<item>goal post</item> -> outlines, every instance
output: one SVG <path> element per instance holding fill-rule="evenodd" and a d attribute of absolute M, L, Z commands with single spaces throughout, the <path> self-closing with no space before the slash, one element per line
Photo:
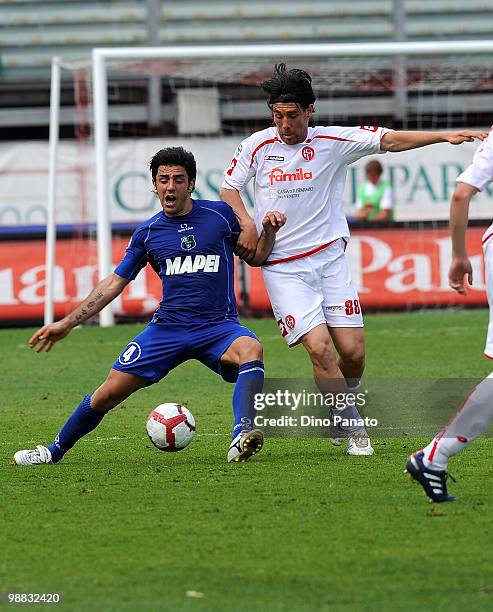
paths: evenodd
<path fill-rule="evenodd" d="M 154 47 L 112 48 L 95 48 L 92 53 L 96 178 L 99 279 L 103 278 L 111 272 L 111 234 L 108 203 L 109 191 L 107 166 L 108 162 L 108 129 L 107 62 L 114 60 L 121 61 L 187 59 L 191 60 L 216 59 L 232 60 L 243 58 L 263 58 L 281 61 L 287 58 L 318 58 L 384 56 L 403 56 L 407 57 L 432 55 L 436 56 L 491 53 L 493 49 L 493 41 L 429 41 L 420 42 L 323 44 L 223 46 L 189 46 L 158 48 Z M 113 325 L 114 319 L 110 304 L 101 312 L 100 321 L 101 326 Z"/>
<path fill-rule="evenodd" d="M 59 136 L 60 92 L 61 73 L 60 58 L 56 56 L 52 58 L 51 71 L 50 98 L 49 150 L 49 164 L 46 233 L 45 274 L 44 325 L 54 322 L 54 278 L 56 243 L 56 219 L 55 214 L 57 178 L 57 159 Z"/>
<path fill-rule="evenodd" d="M 145 165 L 157 148 L 180 144 L 193 150 L 198 162 L 197 198 L 217 199 L 223 172 L 239 142 L 250 133 L 270 126 L 270 116 L 259 83 L 271 74 L 274 63 L 285 62 L 290 67 L 305 68 L 312 76 L 317 99 L 316 108 L 318 125 L 380 125 L 400 129 L 430 129 L 486 126 L 491 120 L 491 81 L 487 54 L 493 52 L 493 41 L 431 41 L 378 43 L 250 45 L 95 48 L 90 61 L 66 63 L 53 59 L 50 135 L 46 278 L 46 320 L 53 318 L 53 270 L 56 215 L 59 223 L 75 223 L 90 230 L 90 257 L 85 261 L 78 252 L 77 287 L 70 296 L 66 287 L 56 301 L 58 316 L 85 295 L 92 277 L 103 278 L 112 272 L 112 243 L 121 255 L 125 240 L 112 238 L 112 230 L 139 223 L 159 210 L 158 201 L 150 193 L 150 184 Z M 156 293 L 146 292 L 145 281 L 132 283 L 131 295 L 118 300 L 102 309 L 98 320 L 102 326 L 113 325 L 115 314 L 127 313 L 129 300 L 147 301 L 139 312 L 147 314 Z M 395 210 L 400 221 L 427 219 L 445 219 L 446 195 L 444 188 L 437 218 L 434 207 L 425 210 L 426 202 L 413 213 L 410 205 Z M 60 107 L 60 68 L 72 71 L 75 107 Z M 345 197 L 349 213 L 353 210 L 355 189 L 363 173 L 359 161 L 350 169 Z M 161 82 L 158 127 L 149 108 L 151 97 L 148 87 L 150 76 Z M 58 119 L 67 126 L 67 114 L 74 117 L 72 125 L 78 141 L 58 143 Z M 457 156 L 463 165 L 472 150 L 462 146 L 450 161 L 451 171 L 443 180 L 451 182 Z M 398 190 L 411 189 L 411 180 L 404 186 L 403 170 L 390 164 Z M 406 87 L 405 109 L 398 94 L 401 87 Z M 68 213 L 71 201 L 77 201 L 79 213 Z M 65 79 L 64 100 L 71 99 Z M 251 191 L 245 195 L 251 207 Z"/>
<path fill-rule="evenodd" d="M 108 56 L 104 53 L 105 49 L 93 49 L 93 96 L 94 118 L 94 136 L 96 175 L 97 232 L 98 256 L 98 277 L 100 281 L 111 273 L 111 240 L 112 236 L 109 210 L 108 153 L 108 111 L 107 80 L 105 60 Z M 113 326 L 114 320 L 113 310 L 110 302 L 100 313 L 100 327 Z"/>

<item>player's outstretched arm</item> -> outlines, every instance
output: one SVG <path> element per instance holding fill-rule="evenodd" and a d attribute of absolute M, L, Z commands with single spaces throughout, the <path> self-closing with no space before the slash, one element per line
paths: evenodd
<path fill-rule="evenodd" d="M 483 140 L 488 136 L 488 131 L 478 130 L 464 130 L 460 131 L 439 131 L 435 132 L 427 131 L 390 131 L 385 133 L 381 141 L 381 150 L 386 151 L 395 152 L 404 151 L 425 146 L 432 144 L 447 142 L 456 145 L 477 140 Z"/>
<path fill-rule="evenodd" d="M 124 288 L 130 281 L 113 273 L 98 283 L 98 284 L 91 292 L 74 310 L 61 320 L 44 326 L 34 333 L 28 342 L 28 346 L 35 349 L 38 353 L 42 351 L 50 352 L 54 344 L 68 335 L 72 328 L 82 323 L 99 312 L 109 303 L 122 292 Z"/>
<path fill-rule="evenodd" d="M 283 227 L 287 219 L 285 215 L 277 211 L 271 211 L 266 213 L 262 222 L 263 230 L 258 241 L 254 257 L 247 261 L 250 266 L 257 267 L 263 265 L 272 251 L 274 244 L 276 234 L 282 226 Z"/>
<path fill-rule="evenodd" d="M 460 182 L 455 189 L 452 197 L 450 209 L 450 224 L 452 244 L 452 261 L 449 270 L 449 284 L 452 289 L 463 295 L 467 295 L 467 289 L 466 278 L 469 285 L 473 284 L 472 266 L 467 254 L 466 239 L 466 234 L 468 219 L 469 204 L 472 198 L 478 191 L 478 189 L 466 183 Z"/>
<path fill-rule="evenodd" d="M 258 235 L 255 224 L 253 220 L 247 211 L 243 201 L 239 193 L 236 189 L 232 189 L 222 188 L 220 192 L 221 199 L 232 207 L 239 221 L 241 231 L 237 242 L 237 246 L 235 252 L 239 257 L 250 263 L 250 261 L 255 255 L 258 239 Z"/>

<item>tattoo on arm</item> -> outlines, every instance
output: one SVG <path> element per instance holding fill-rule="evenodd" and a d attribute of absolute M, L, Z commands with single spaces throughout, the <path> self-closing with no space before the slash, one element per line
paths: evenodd
<path fill-rule="evenodd" d="M 81 308 L 80 312 L 75 315 L 75 318 L 78 324 L 84 321 L 87 317 L 91 316 L 92 312 L 91 312 L 95 305 L 99 301 L 104 297 L 102 292 L 98 292 L 87 304 L 86 306 Z"/>
<path fill-rule="evenodd" d="M 75 316 L 75 317 L 77 324 L 81 323 L 84 318 L 86 311 L 83 309 L 80 313 Z"/>
<path fill-rule="evenodd" d="M 103 298 L 103 294 L 100 292 L 96 294 L 96 295 L 92 300 L 88 302 L 87 307 L 91 310 L 96 303 L 96 302 Z"/>

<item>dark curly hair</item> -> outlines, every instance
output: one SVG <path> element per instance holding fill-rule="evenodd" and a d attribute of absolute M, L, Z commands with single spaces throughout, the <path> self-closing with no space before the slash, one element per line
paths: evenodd
<path fill-rule="evenodd" d="M 272 105 L 278 102 L 293 102 L 300 105 L 304 109 L 315 102 L 315 96 L 311 84 L 312 80 L 310 75 L 306 71 L 299 69 L 295 69 L 287 70 L 285 63 L 275 64 L 272 76 L 272 78 L 266 80 L 262 83 L 262 87 L 265 92 L 269 94 L 268 106 L 272 108 Z"/>
<path fill-rule="evenodd" d="M 181 166 L 186 170 L 189 180 L 192 180 L 196 178 L 196 162 L 193 154 L 182 147 L 169 147 L 160 150 L 154 155 L 150 162 L 149 166 L 153 181 L 155 181 L 157 173 L 158 167 L 162 165 L 167 166 Z"/>

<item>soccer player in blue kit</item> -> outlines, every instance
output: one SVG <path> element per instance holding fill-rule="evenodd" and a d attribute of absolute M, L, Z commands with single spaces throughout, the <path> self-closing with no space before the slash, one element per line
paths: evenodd
<path fill-rule="evenodd" d="M 38 445 L 35 449 L 17 451 L 13 457 L 16 465 L 34 465 L 59 462 L 78 440 L 96 427 L 107 413 L 139 389 L 159 381 L 178 365 L 189 359 L 197 359 L 222 376 L 224 380 L 235 383 L 232 401 L 234 414 L 233 434 L 227 457 L 229 461 L 246 461 L 263 447 L 263 433 L 253 428 L 253 398 L 262 388 L 264 373 L 262 346 L 253 332 L 239 323 L 234 290 L 234 251 L 241 227 L 230 205 L 220 201 L 195 200 L 191 198 L 196 178 L 196 164 L 193 155 L 180 147 L 170 147 L 157 152 L 149 163 L 153 184 L 163 210 L 138 227 L 131 238 L 124 257 L 113 273 L 98 283 L 91 293 L 69 314 L 61 320 L 42 327 L 29 339 L 29 346 L 39 352 L 48 351 L 74 327 L 96 314 L 120 294 L 128 284 L 148 262 L 160 277 L 163 284 L 163 298 L 150 323 L 123 350 L 113 365 L 105 381 L 92 393 L 86 395 L 49 446 Z M 284 225 L 287 217 L 276 211 L 266 213 L 254 258 L 250 265 L 261 265 L 271 252 L 277 230 Z"/>

